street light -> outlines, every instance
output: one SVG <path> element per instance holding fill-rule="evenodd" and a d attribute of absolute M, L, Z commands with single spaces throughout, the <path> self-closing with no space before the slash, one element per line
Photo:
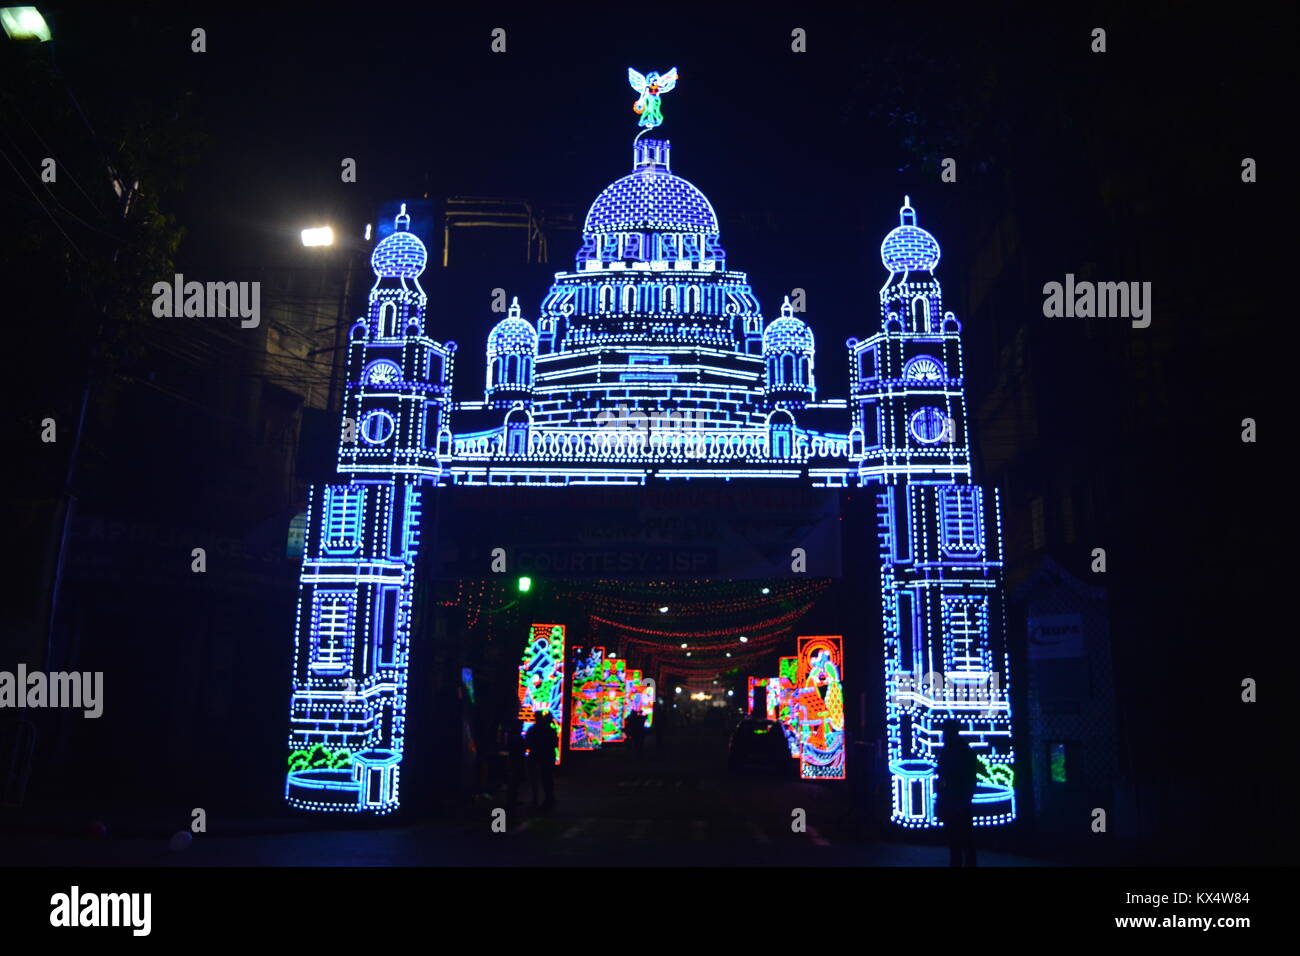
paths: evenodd
<path fill-rule="evenodd" d="M 746 636 L 740 636 L 739 638 L 739 642 L 742 643 L 747 643 L 748 639 Z"/>
<path fill-rule="evenodd" d="M 47 23 L 41 13 L 33 6 L 0 8 L 0 21 L 7 35 L 12 39 L 36 39 L 42 42 L 51 41 L 51 32 Z"/>
<path fill-rule="evenodd" d="M 344 329 L 347 324 L 347 312 L 350 305 L 354 267 L 362 247 L 353 240 L 349 229 L 347 241 L 341 244 L 347 259 L 347 269 L 339 302 L 338 315 L 334 330 L 334 342 L 332 347 L 315 350 L 312 355 L 326 351 L 331 354 L 330 388 L 328 403 L 330 410 L 335 410 L 335 397 L 341 393 L 340 377 L 341 367 L 340 356 L 344 347 Z M 309 248 L 335 247 L 335 233 L 330 225 L 303 228 L 300 233 L 302 245 Z"/>
<path fill-rule="evenodd" d="M 330 246 L 334 244 L 334 233 L 330 226 L 315 227 L 303 229 L 301 233 L 302 244 L 307 247 Z"/>

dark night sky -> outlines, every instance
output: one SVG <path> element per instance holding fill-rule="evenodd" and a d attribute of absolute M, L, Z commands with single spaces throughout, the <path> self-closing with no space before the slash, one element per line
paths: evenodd
<path fill-rule="evenodd" d="M 268 10 L 229 4 L 181 12 L 168 4 L 139 8 L 157 36 L 147 57 L 131 54 L 145 96 L 189 86 L 208 141 L 177 208 L 187 233 L 178 262 L 183 271 L 243 278 L 260 264 L 295 261 L 300 227 L 325 220 L 360 231 L 382 201 L 415 196 L 495 195 L 567 202 L 581 215 L 602 187 L 629 170 L 629 143 L 637 131 L 624 71 L 679 68 L 683 80 L 665 99 L 662 135 L 672 140 L 674 169 L 704 190 L 720 215 L 730 266 L 748 271 L 769 315 L 792 285 L 809 286 L 809 313 L 821 342 L 837 344 L 875 321 L 874 293 L 883 277 L 876 250 L 906 191 L 945 251 L 939 273 L 952 308 L 964 313 L 963 282 L 1007 184 L 1034 181 L 1035 200 L 1061 228 L 1032 240 L 1060 262 L 1052 278 L 1131 242 L 1182 242 L 1191 261 L 1218 237 L 1219 223 L 1173 224 L 1161 238 L 1085 230 L 1072 206 L 1098 190 L 1069 167 L 1085 140 L 1106 159 L 1107 176 L 1178 193 L 1180 155 L 1219 148 L 1232 166 L 1279 133 L 1259 119 L 1285 106 L 1268 81 L 1283 62 L 1262 44 L 1285 43 L 1289 23 L 1277 10 L 1240 10 L 1223 23 L 1206 24 L 1173 5 L 1154 5 L 1137 15 L 1104 5 L 1065 8 L 1006 5 L 944 11 L 853 5 L 771 11 L 714 5 L 695 12 L 665 7 L 520 6 L 332 7 Z M 498 262 L 475 263 L 493 284 L 513 284 L 531 312 L 544 292 L 546 272 L 566 267 L 577 241 L 570 233 L 552 239 L 552 267 L 512 283 L 516 238 Z M 108 15 L 96 26 L 69 15 L 60 55 L 73 80 L 88 43 L 100 49 L 129 21 Z M 1045 140 L 1043 114 L 1073 105 L 1095 127 Z M 1107 25 L 1112 49 L 1103 58 L 1088 52 L 1089 30 Z M 941 184 L 934 156 L 958 157 L 959 184 Z M 207 29 L 207 53 L 189 53 L 189 30 Z M 340 182 L 341 158 L 358 160 L 359 183 Z M 790 30 L 807 30 L 808 54 L 790 53 Z M 1171 113 L 1162 103 L 1203 100 L 1204 111 Z M 507 29 L 508 53 L 490 52 L 490 32 Z M 451 329 L 434 333 L 476 341 L 482 334 Z M 1059 161 L 1063 171 L 1056 182 L 1042 170 Z"/>

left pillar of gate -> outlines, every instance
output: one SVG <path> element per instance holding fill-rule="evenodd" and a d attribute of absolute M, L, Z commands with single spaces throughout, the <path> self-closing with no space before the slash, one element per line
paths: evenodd
<path fill-rule="evenodd" d="M 418 281 L 427 260 L 424 244 L 411 232 L 404 205 L 391 230 L 375 247 L 370 258 L 375 277 L 366 314 L 350 327 L 337 482 L 312 487 L 296 623 L 290 714 L 289 757 L 285 796 L 290 805 L 305 810 L 386 814 L 398 808 L 400 772 L 404 744 L 411 613 L 421 522 L 421 502 L 443 471 L 436 452 L 445 426 L 455 343 L 437 343 L 425 335 L 427 298 Z"/>

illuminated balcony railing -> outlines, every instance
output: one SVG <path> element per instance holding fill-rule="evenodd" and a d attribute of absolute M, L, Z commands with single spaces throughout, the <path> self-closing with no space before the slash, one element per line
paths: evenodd
<path fill-rule="evenodd" d="M 503 429 L 493 434 L 455 438 L 452 443 L 453 457 L 458 460 L 568 461 L 626 461 L 630 463 L 681 461 L 760 463 L 807 461 L 811 458 L 848 460 L 848 438 L 843 436 L 822 436 L 798 431 L 789 436 L 774 435 L 767 430 L 644 430 L 605 428 L 587 429 L 531 429 L 526 442 L 520 441 L 512 447 L 510 438 Z"/>

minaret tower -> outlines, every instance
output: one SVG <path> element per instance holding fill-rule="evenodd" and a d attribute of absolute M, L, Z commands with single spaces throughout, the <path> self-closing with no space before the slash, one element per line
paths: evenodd
<path fill-rule="evenodd" d="M 409 627 L 420 522 L 422 483 L 436 481 L 442 470 L 437 451 L 449 403 L 454 343 L 438 343 L 426 335 L 427 297 L 418 280 L 428 260 L 424 243 L 409 231 L 410 219 L 403 204 L 393 232 L 377 244 L 370 259 L 375 276 L 366 315 L 351 326 L 338 469 L 344 482 L 311 489 L 306 547 L 300 583 L 286 800 L 295 807 L 317 810 L 386 813 L 397 807 L 400 765 L 404 744 Z"/>
<path fill-rule="evenodd" d="M 1016 814 L 1002 571 L 1003 558 L 998 495 L 972 483 L 959 324 L 952 312 L 942 312 L 942 289 L 934 274 L 941 254 L 935 238 L 916 224 L 916 213 L 905 196 L 899 224 L 881 243 L 881 260 L 889 275 L 879 294 L 882 325 L 869 339 L 848 341 L 853 422 L 849 448 L 860 485 L 876 485 L 881 564 L 889 766 L 893 783 L 893 821 L 908 828 L 940 826 L 935 810 L 935 770 L 944 742 L 943 723 L 953 718 L 983 767 L 973 805 L 976 825 L 996 825 L 1013 819 Z"/>
<path fill-rule="evenodd" d="M 930 233 L 916 225 L 916 213 L 905 196 L 898 227 L 889 233 L 881 245 L 881 260 L 889 275 L 879 293 L 881 329 L 865 341 L 850 340 L 851 406 L 853 410 L 852 455 L 857 461 L 860 478 L 891 480 L 904 475 L 942 479 L 969 478 L 970 464 L 959 323 L 951 312 L 942 313 L 942 289 L 934 273 L 941 255 L 938 243 Z"/>

